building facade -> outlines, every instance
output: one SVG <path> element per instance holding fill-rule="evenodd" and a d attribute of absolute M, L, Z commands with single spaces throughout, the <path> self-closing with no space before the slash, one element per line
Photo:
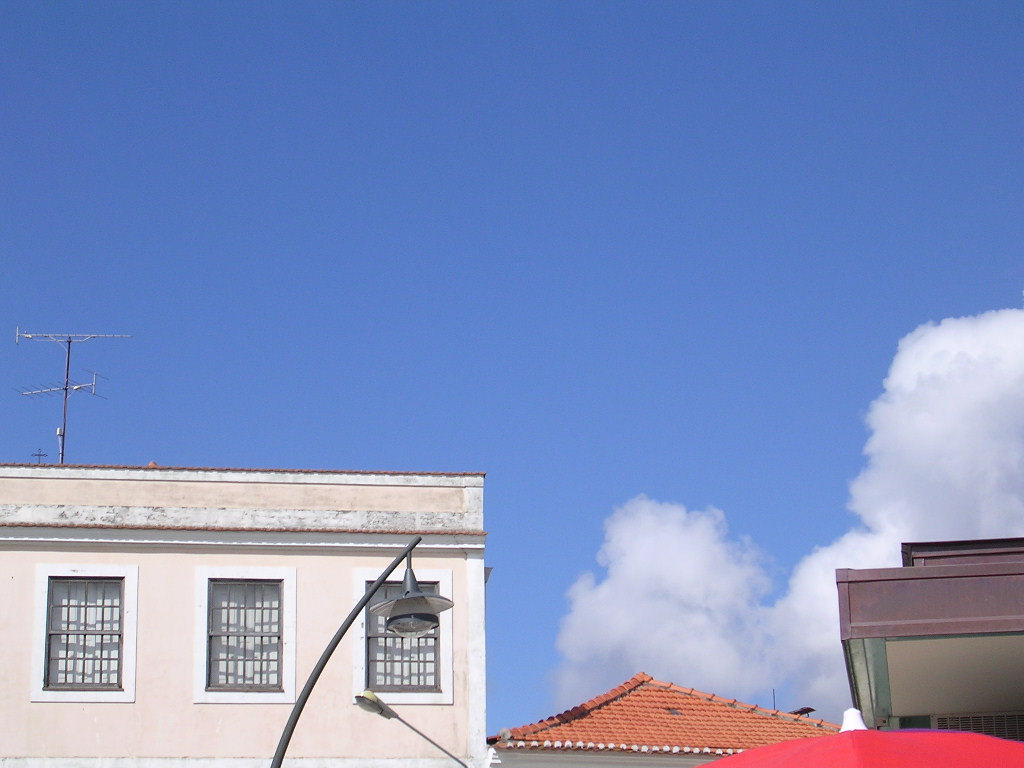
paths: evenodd
<path fill-rule="evenodd" d="M 1024 741 L 1024 624 L 1024 539 L 912 543 L 903 544 L 903 568 L 839 569 L 836 573 L 839 595 L 840 629 L 854 704 L 862 711 L 867 726 L 886 729 L 925 728 L 971 731 Z"/>
<path fill-rule="evenodd" d="M 424 537 L 411 556 L 420 585 L 455 601 L 435 631 L 415 639 L 385 635 L 379 619 L 365 611 L 342 640 L 308 701 L 289 746 L 285 764 L 321 768 L 439 768 L 453 762 L 408 729 L 353 707 L 353 697 L 368 687 L 410 723 L 471 766 L 486 763 L 485 718 L 483 474 L 441 474 L 2 465 L 0 471 L 0 644 L 6 657 L 0 671 L 0 763 L 5 768 L 186 768 L 268 766 L 298 693 L 326 645 L 369 586 L 416 535 Z M 386 599 L 403 577 L 401 566 L 374 600 Z"/>

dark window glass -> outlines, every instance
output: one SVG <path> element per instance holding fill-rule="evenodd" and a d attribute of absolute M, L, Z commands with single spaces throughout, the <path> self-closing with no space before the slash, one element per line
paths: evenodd
<path fill-rule="evenodd" d="M 72 578 L 50 577 L 48 587 L 48 601 L 46 665 L 43 687 L 50 689 L 103 690 L 121 690 L 123 630 L 123 578 Z"/>
<path fill-rule="evenodd" d="M 283 647 L 281 598 L 282 588 L 280 580 L 228 580 L 214 579 L 209 581 L 209 597 L 207 690 L 282 691 L 282 651 Z"/>
<path fill-rule="evenodd" d="M 387 582 L 383 585 L 368 605 L 366 613 L 366 687 L 374 691 L 427 692 L 440 692 L 439 660 L 440 640 L 440 627 L 436 628 L 427 635 L 417 638 L 406 638 L 385 632 L 385 619 L 371 614 L 368 607 L 383 601 L 402 596 L 402 583 Z M 434 582 L 419 582 L 422 592 L 438 594 L 438 584 Z M 367 582 L 368 589 L 373 582 Z"/>

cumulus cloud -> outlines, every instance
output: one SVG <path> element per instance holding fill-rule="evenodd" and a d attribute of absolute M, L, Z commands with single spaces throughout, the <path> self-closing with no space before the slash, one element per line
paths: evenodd
<path fill-rule="evenodd" d="M 662 669 L 667 658 L 702 659 L 703 674 L 731 679 L 735 668 L 745 663 L 731 637 L 759 632 L 760 615 L 756 607 L 769 586 L 756 550 L 749 543 L 728 539 L 723 512 L 713 509 L 693 513 L 675 504 L 662 504 L 640 496 L 624 505 L 605 521 L 606 537 L 598 558 L 607 575 L 600 583 L 590 573 L 583 576 L 569 592 L 571 611 L 565 619 L 558 643 L 563 656 L 575 662 L 562 667 L 560 683 L 562 690 L 599 692 L 589 685 L 596 670 L 614 670 L 622 680 L 639 670 Z"/>
<path fill-rule="evenodd" d="M 677 683 L 751 701 L 765 701 L 770 687 L 783 679 L 793 701 L 812 702 L 824 716 L 835 718 L 850 702 L 838 632 L 838 611 L 834 572 L 837 567 L 865 568 L 898 565 L 901 542 L 1024 535 L 1024 310 L 1003 310 L 921 326 L 901 340 L 881 393 L 869 408 L 865 468 L 851 485 L 849 507 L 861 524 L 838 539 L 814 550 L 796 565 L 780 598 L 767 601 L 771 586 L 763 555 L 752 542 L 731 537 L 722 510 L 697 510 L 640 497 L 627 502 L 605 521 L 605 539 L 597 558 L 603 574 L 585 574 L 569 589 L 569 607 L 557 643 L 564 660 L 555 675 L 559 706 L 571 706 L 642 670 Z"/>

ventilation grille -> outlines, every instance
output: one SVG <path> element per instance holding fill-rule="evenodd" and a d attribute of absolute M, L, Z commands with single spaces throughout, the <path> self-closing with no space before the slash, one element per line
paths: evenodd
<path fill-rule="evenodd" d="M 953 715 L 933 715 L 933 729 L 944 730 L 965 731 L 1020 741 L 1024 741 L 1024 712 L 1005 713 L 965 714 Z"/>

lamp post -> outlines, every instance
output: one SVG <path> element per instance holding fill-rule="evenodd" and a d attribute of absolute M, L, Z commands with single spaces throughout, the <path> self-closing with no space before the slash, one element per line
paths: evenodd
<path fill-rule="evenodd" d="M 438 625 L 437 613 L 452 607 L 452 601 L 438 596 L 425 594 L 420 591 L 411 567 L 411 552 L 422 540 L 422 536 L 416 536 L 380 575 L 354 607 L 326 647 L 310 674 L 294 705 L 280 738 L 270 768 L 280 768 L 293 732 L 307 700 L 331 656 L 352 624 L 391 574 L 403 560 L 407 558 L 407 565 L 403 586 L 403 596 L 374 606 L 370 611 L 377 615 L 384 615 L 387 619 L 387 631 L 403 636 L 421 636 Z"/>
<path fill-rule="evenodd" d="M 464 768 L 470 768 L 467 764 L 404 719 L 370 690 L 366 690 L 361 694 L 355 697 L 355 704 L 362 709 L 372 712 L 386 719 L 396 719 Z"/>

